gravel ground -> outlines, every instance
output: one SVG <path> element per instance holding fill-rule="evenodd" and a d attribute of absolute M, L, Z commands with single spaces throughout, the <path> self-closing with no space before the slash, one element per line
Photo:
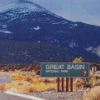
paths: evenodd
<path fill-rule="evenodd" d="M 82 97 L 82 96 L 84 92 L 85 91 L 80 91 L 66 92 L 68 93 L 64 92 L 60 92 L 50 91 L 47 91 L 43 92 L 36 92 L 28 93 L 28 95 L 29 95 L 42 98 L 48 100 L 83 100 Z"/>

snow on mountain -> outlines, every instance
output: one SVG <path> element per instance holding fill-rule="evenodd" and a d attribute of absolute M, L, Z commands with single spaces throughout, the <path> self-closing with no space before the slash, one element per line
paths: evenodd
<path fill-rule="evenodd" d="M 47 10 L 48 10 L 41 6 L 34 3 L 30 1 L 27 1 L 27 0 L 15 0 L 16 1 L 9 4 L 6 7 L 2 7 L 2 10 L 0 11 L 0 18 L 1 20 L 4 20 L 3 22 L 4 25 L 6 23 L 6 24 L 16 20 L 19 19 L 21 21 L 25 22 L 26 21 L 26 22 L 29 22 L 29 20 L 27 18 L 24 18 L 29 15 L 29 17 L 31 17 L 30 14 L 34 13 L 34 15 L 36 15 L 36 13 L 39 13 L 42 14 L 42 16 L 40 15 L 40 18 L 38 20 L 39 14 L 38 14 L 37 20 L 39 21 L 39 20 L 41 21 L 41 20 L 44 20 L 43 22 L 45 22 L 45 20 L 47 20 L 48 22 L 51 22 L 53 24 L 54 23 L 54 24 L 66 24 L 66 23 L 69 23 L 63 18 L 61 16 L 59 16 Z M 59 19 L 64 19 L 64 20 L 55 21 L 56 20 L 56 18 L 59 18 Z M 50 14 L 52 16 L 55 17 L 55 18 L 53 18 L 52 19 L 49 17 Z M 33 16 L 32 21 L 35 21 L 36 18 L 34 18 L 34 16 Z M 44 19 L 42 19 L 43 18 L 42 16 L 46 17 L 46 19 L 44 18 Z M 3 16 L 2 14 L 4 14 Z M 6 22 L 4 22 L 6 20 Z M 53 20 L 51 21 L 51 20 Z M 47 16 L 47 17 L 46 16 Z M 46 23 L 47 23 L 47 22 Z M 1 24 L 2 24 L 2 23 Z"/>
<path fill-rule="evenodd" d="M 46 12 L 46 13 L 54 16 L 60 18 L 64 18 L 53 13 L 41 6 L 30 1 L 26 0 L 14 0 L 16 1 L 9 3 L 11 4 L 6 5 L 6 8 L 5 6 L 1 8 L 0 9 L 1 9 L 0 12 L 0 13 L 4 13 L 5 11 L 7 14 L 8 15 L 12 17 L 14 18 L 12 19 L 16 19 L 18 15 L 16 14 L 20 14 L 24 13 L 26 16 L 28 13 L 35 12 Z M 7 11 L 10 11 L 11 9 L 12 12 L 11 13 L 9 12 L 7 13 Z M 63 23 L 67 23 L 65 22 L 67 21 L 63 22 Z"/>
<path fill-rule="evenodd" d="M 93 50 L 93 47 L 91 46 L 85 49 L 86 50 L 89 52 Z"/>
<path fill-rule="evenodd" d="M 16 1 L 9 4 L 5 7 L 2 7 L 1 11 L 0 12 L 2 12 L 7 11 L 11 9 L 15 10 L 17 11 L 15 12 L 22 13 L 33 11 L 40 11 L 38 12 L 42 11 L 46 11 L 46 9 L 32 2 L 25 0 L 14 0 Z M 18 9 L 19 7 L 21 9 Z M 17 8 L 17 9 L 16 9 L 16 8 Z"/>
<path fill-rule="evenodd" d="M 42 27 L 36 26 L 38 27 L 34 27 L 35 30 L 38 30 Z"/>
<path fill-rule="evenodd" d="M 69 45 L 69 47 L 74 48 L 74 47 L 78 47 L 78 45 L 75 41 L 71 41 Z"/>
<path fill-rule="evenodd" d="M 7 30 L 0 30 L 1 33 L 11 34 L 13 33 Z"/>
<path fill-rule="evenodd" d="M 7 28 L 7 25 L 2 25 L 2 28 Z"/>
<path fill-rule="evenodd" d="M 100 45 L 96 47 L 89 46 L 91 47 L 84 49 L 87 50 L 88 52 L 92 51 L 91 52 L 99 56 L 100 58 Z"/>
<path fill-rule="evenodd" d="M 55 22 L 51 24 L 68 24 L 68 22 L 66 21 L 62 21 L 60 22 Z"/>
<path fill-rule="evenodd" d="M 96 47 L 91 46 L 85 49 L 86 50 L 89 52 L 91 52 L 99 56 L 100 58 L 100 45 Z"/>
<path fill-rule="evenodd" d="M 78 24 L 69 24 L 69 28 L 73 28 L 78 26 Z"/>
<path fill-rule="evenodd" d="M 98 46 L 91 51 L 96 54 L 100 57 L 100 45 Z"/>

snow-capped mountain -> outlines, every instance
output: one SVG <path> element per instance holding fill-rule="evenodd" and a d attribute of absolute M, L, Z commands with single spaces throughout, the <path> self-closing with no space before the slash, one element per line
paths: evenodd
<path fill-rule="evenodd" d="M 24 0 L 14 0 L 14 2 L 9 3 L 11 4 L 6 5 L 6 7 L 2 7 L 1 13 L 2 12 L 7 11 L 11 9 L 15 10 L 16 8 L 16 12 L 17 10 L 19 14 L 20 13 L 25 12 L 23 13 L 27 12 L 31 11 L 29 12 L 34 11 L 40 11 L 38 12 L 43 11 L 48 11 L 46 9 L 30 1 Z"/>
<path fill-rule="evenodd" d="M 14 3 L 8 5 L 0 14 L 0 39 L 6 39 L 22 41 L 27 41 L 41 43 L 46 43 L 62 47 L 63 48 L 67 49 L 73 52 L 73 56 L 74 54 L 74 52 L 79 54 L 82 56 L 86 55 L 85 56 L 86 61 L 90 61 L 86 59 L 88 59 L 88 56 L 91 60 L 92 58 L 96 63 L 97 58 L 100 57 L 100 51 L 99 49 L 100 41 L 99 37 L 100 27 L 87 24 L 79 22 L 74 23 L 76 22 L 69 21 L 65 19 L 60 16 L 56 15 L 53 13 L 38 5 L 28 1 L 24 0 L 18 0 L 20 1 L 12 2 Z"/>

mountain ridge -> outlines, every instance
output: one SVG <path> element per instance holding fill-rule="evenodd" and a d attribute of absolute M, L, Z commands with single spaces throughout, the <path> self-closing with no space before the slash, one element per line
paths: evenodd
<path fill-rule="evenodd" d="M 12 9 L 5 12 L 0 13 L 0 38 L 1 40 L 5 39 L 12 40 L 20 41 L 24 41 L 29 42 L 27 41 L 38 43 L 47 43 L 48 45 L 50 44 L 63 48 L 67 49 L 75 53 L 81 53 L 79 54 L 83 56 L 86 55 L 92 59 L 92 56 L 90 55 L 95 55 L 96 59 L 99 59 L 99 51 L 96 49 L 98 49 L 100 44 L 99 37 L 100 27 L 79 22 L 73 22 L 65 19 L 61 17 L 58 17 L 58 15 L 56 15 L 48 11 L 48 10 L 40 12 L 36 11 L 28 12 L 20 12 L 20 8 L 16 8 L 15 6 L 15 9 Z M 93 50 L 87 51 L 88 50 L 87 48 L 91 47 L 92 45 Z M 26 2 L 25 2 L 26 4 L 28 3 Z M 98 54 L 98 58 L 97 56 Z M 18 10 L 15 10 L 16 9 Z"/>

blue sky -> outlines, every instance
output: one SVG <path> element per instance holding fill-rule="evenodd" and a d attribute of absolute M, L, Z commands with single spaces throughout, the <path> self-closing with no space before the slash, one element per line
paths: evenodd
<path fill-rule="evenodd" d="M 69 20 L 74 21 L 79 21 L 95 25 L 100 25 L 100 0 L 29 0 L 31 1 L 42 6 L 47 9 L 54 13 L 63 17 Z M 5 7 L 10 3 L 12 3 L 16 1 L 19 1 L 17 0 L 0 0 L 0 8 Z"/>

